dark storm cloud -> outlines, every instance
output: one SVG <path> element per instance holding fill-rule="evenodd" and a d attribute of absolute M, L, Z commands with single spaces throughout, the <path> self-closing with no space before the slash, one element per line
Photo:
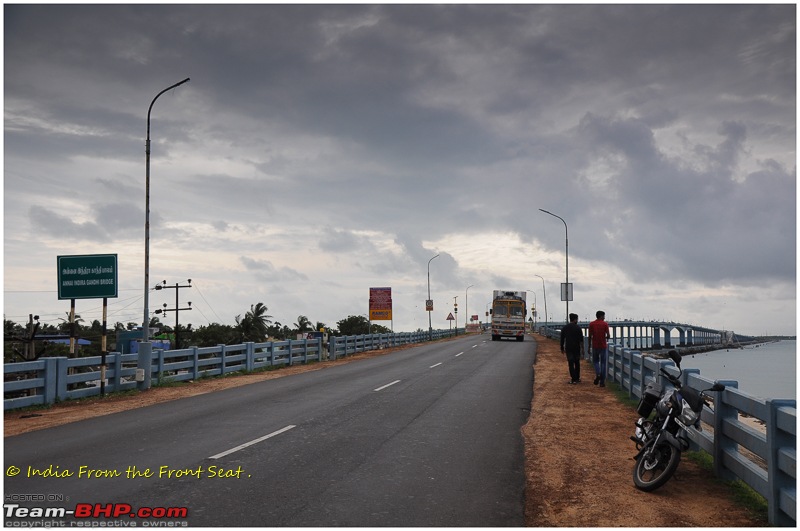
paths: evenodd
<path fill-rule="evenodd" d="M 616 266 L 637 282 L 688 281 L 756 286 L 776 282 L 795 286 L 796 6 L 788 5 L 513 5 L 5 5 L 5 226 L 27 224 L 50 235 L 82 233 L 100 239 L 141 237 L 130 228 L 141 225 L 145 120 L 148 105 L 159 90 L 188 76 L 193 81 L 160 98 L 153 121 L 154 215 L 168 222 L 198 223 L 220 234 L 242 226 L 306 234 L 323 254 L 366 253 L 358 268 L 401 274 L 422 268 L 440 250 L 436 266 L 442 280 L 459 287 L 467 276 L 454 256 L 430 243 L 454 234 L 511 233 L 555 252 L 563 251 L 563 225 L 537 208 L 558 213 L 570 223 L 570 259 Z M 302 282 L 304 273 L 241 257 L 251 274 Z M 53 197 L 98 206 L 78 223 L 62 216 L 68 205 L 51 205 Z M 362 236 L 368 230 L 400 247 L 401 257 Z M 503 272 L 493 272 L 496 283 L 508 278 Z"/>
<path fill-rule="evenodd" d="M 747 133 L 742 123 L 724 122 L 719 129 L 720 142 L 715 146 L 697 145 L 695 151 L 703 164 L 701 168 L 690 167 L 661 153 L 655 145 L 653 131 L 637 120 L 615 121 L 589 115 L 581 121 L 581 135 L 592 137 L 585 142 L 599 152 L 612 153 L 621 157 L 626 167 L 610 180 L 596 213 L 602 215 L 603 211 L 616 213 L 606 217 L 608 223 L 593 229 L 593 239 L 600 244 L 597 253 L 618 250 L 619 266 L 630 271 L 635 279 L 638 271 L 645 272 L 642 281 L 654 270 L 666 277 L 682 278 L 689 276 L 705 282 L 746 282 L 750 279 L 789 278 L 795 274 L 795 177 L 774 161 L 762 161 L 763 169 L 748 175 L 740 183 L 733 174 L 745 149 Z M 777 259 L 765 261 L 767 254 Z"/>

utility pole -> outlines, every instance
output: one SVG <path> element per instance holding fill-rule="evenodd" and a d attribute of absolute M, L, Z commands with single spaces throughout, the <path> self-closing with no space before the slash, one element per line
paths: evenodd
<path fill-rule="evenodd" d="M 458 313 L 457 296 L 454 297 L 454 304 L 455 324 L 455 334 L 457 337 L 457 324 L 458 320 L 457 319 Z"/>
<path fill-rule="evenodd" d="M 433 302 L 431 298 L 430 291 L 430 265 L 431 261 L 439 256 L 439 253 L 428 261 L 427 275 L 428 297 L 426 304 L 426 310 L 429 316 L 429 341 L 432 341 L 432 328 L 431 313 L 433 310 Z"/>
<path fill-rule="evenodd" d="M 166 280 L 163 280 L 161 284 L 156 285 L 155 290 L 170 289 L 175 289 L 175 309 L 167 309 L 167 303 L 163 304 L 164 309 L 159 309 L 155 311 L 156 314 L 165 313 L 170 311 L 174 311 L 176 320 L 175 325 L 175 345 L 174 349 L 180 349 L 179 328 L 179 311 L 191 310 L 191 302 L 188 302 L 188 307 L 184 308 L 179 308 L 179 290 L 183 288 L 191 288 L 191 279 L 187 279 L 187 285 L 181 285 L 177 283 L 173 286 L 166 286 Z"/>

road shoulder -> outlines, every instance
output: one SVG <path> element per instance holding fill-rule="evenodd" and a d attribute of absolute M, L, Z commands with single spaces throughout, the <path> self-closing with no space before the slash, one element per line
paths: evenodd
<path fill-rule="evenodd" d="M 522 431 L 525 441 L 526 467 L 526 526 L 537 527 L 762 527 L 767 525 L 733 500 L 730 488 L 689 459 L 683 458 L 675 475 L 665 486 L 652 493 L 641 492 L 634 487 L 632 477 L 634 443 L 629 440 L 637 415 L 633 409 L 621 403 L 610 389 L 593 385 L 594 370 L 587 360 L 581 362 L 581 384 L 570 385 L 567 361 L 556 341 L 538 337 L 534 389 L 530 416 Z"/>

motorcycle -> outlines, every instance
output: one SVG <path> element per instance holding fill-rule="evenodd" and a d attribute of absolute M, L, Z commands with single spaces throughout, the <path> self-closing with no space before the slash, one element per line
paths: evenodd
<path fill-rule="evenodd" d="M 716 383 L 710 388 L 699 392 L 691 388 L 682 386 L 680 379 L 682 372 L 680 366 L 681 356 L 674 349 L 668 354 L 679 370 L 678 376 L 674 377 L 662 367 L 660 371 L 674 387 L 664 390 L 656 383 L 648 383 L 636 411 L 642 416 L 636 423 L 635 434 L 629 438 L 636 443 L 638 453 L 634 458 L 636 462 L 633 471 L 634 484 L 638 489 L 649 492 L 663 486 L 674 474 L 679 464 L 681 453 L 690 447 L 689 430 L 702 431 L 700 419 L 707 391 L 720 392 L 726 388 L 723 384 Z M 653 419 L 649 419 L 653 410 L 657 411 Z"/>

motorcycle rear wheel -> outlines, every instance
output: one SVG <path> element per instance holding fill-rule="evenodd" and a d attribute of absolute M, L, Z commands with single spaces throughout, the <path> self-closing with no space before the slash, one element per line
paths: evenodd
<path fill-rule="evenodd" d="M 646 451 L 637 458 L 633 471 L 633 478 L 635 486 L 642 491 L 650 492 L 664 485 L 671 477 L 677 469 L 680 459 L 680 451 L 666 443 L 658 445 L 650 455 Z"/>

